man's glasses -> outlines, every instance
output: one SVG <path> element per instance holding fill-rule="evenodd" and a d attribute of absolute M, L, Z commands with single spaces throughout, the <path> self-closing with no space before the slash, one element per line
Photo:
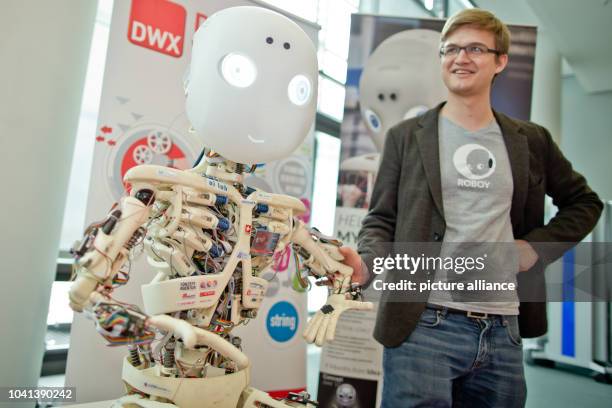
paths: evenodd
<path fill-rule="evenodd" d="M 492 53 L 498 56 L 502 53 L 498 50 L 489 48 L 484 45 L 480 44 L 469 44 L 463 47 L 452 44 L 448 45 L 440 48 L 440 56 L 449 57 L 454 57 L 458 56 L 461 50 L 465 50 L 470 57 L 474 57 L 484 55 L 488 53 Z"/>

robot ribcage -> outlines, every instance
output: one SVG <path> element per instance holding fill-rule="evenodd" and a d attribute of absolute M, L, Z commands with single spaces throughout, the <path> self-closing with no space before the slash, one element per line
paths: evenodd
<path fill-rule="evenodd" d="M 239 213 L 233 204 L 228 202 L 226 197 L 208 193 L 203 193 L 180 186 L 174 186 L 170 189 L 158 192 L 158 201 L 156 205 L 157 216 L 152 219 L 145 244 L 150 263 L 169 278 L 190 276 L 196 274 L 215 273 L 220 271 L 237 238 L 236 229 L 232 226 L 237 225 Z"/>

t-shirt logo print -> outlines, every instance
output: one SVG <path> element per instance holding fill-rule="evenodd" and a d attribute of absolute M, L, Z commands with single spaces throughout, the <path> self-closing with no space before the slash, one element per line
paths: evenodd
<path fill-rule="evenodd" d="M 457 183 L 458 187 L 463 187 L 483 189 L 488 189 L 491 182 L 484 180 L 493 174 L 496 168 L 496 160 L 492 152 L 480 144 L 467 144 L 458 148 L 453 155 L 453 163 L 456 169 L 463 178 L 458 178 Z"/>

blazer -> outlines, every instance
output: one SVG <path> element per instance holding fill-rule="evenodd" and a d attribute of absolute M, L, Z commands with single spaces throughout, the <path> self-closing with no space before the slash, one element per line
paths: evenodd
<path fill-rule="evenodd" d="M 370 266 L 374 257 L 385 256 L 375 244 L 386 242 L 442 242 L 445 232 L 445 222 L 442 198 L 438 135 L 438 119 L 443 103 L 419 117 L 403 121 L 390 129 L 387 135 L 369 208 L 358 237 L 358 251 L 366 265 Z M 604 206 L 595 192 L 590 189 L 584 177 L 575 171 L 559 149 L 546 129 L 533 123 L 515 119 L 494 111 L 495 117 L 503 135 L 511 167 L 514 186 L 510 214 L 514 238 L 535 242 L 568 242 L 567 249 L 583 239 L 594 227 Z M 387 293 L 383 292 L 378 309 L 374 338 L 386 347 L 398 347 L 412 332 L 426 306 L 426 302 L 389 302 Z M 544 267 L 562 255 L 564 250 L 556 246 L 553 250 L 541 251 L 535 246 L 539 259 L 531 270 L 518 274 L 518 290 L 520 299 L 521 286 L 535 289 L 539 299 L 545 299 Z M 538 337 L 547 331 L 546 302 L 521 302 L 519 309 L 520 334 L 524 337 Z M 559 212 L 544 226 L 544 194 L 550 195 Z"/>

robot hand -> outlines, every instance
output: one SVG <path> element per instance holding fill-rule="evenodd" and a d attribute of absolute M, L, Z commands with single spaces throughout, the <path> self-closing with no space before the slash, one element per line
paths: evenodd
<path fill-rule="evenodd" d="M 372 310 L 374 305 L 370 302 L 364 302 L 352 299 L 351 293 L 344 293 L 340 294 L 334 294 L 329 296 L 326 303 L 315 315 L 308 323 L 304 335 L 305 340 L 309 343 L 315 342 L 318 346 L 322 346 L 325 341 L 333 341 L 335 337 L 335 330 L 339 316 L 346 310 Z"/>
<path fill-rule="evenodd" d="M 326 278 L 333 286 L 334 293 L 342 293 L 349 292 L 351 288 L 351 277 L 354 271 L 353 268 L 343 263 L 344 256 L 339 249 L 343 244 L 334 238 L 325 236 L 315 229 L 307 229 L 303 222 L 299 220 L 294 228 L 291 240 L 294 244 L 296 250 L 304 260 L 303 264 L 309 269 L 310 273 L 318 279 Z"/>

